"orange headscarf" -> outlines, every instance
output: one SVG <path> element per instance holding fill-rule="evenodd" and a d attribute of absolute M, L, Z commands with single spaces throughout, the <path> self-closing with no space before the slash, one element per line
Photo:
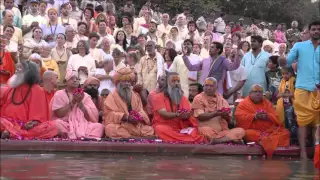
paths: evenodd
<path fill-rule="evenodd" d="M 95 81 L 99 83 L 100 85 L 100 80 L 94 77 L 90 77 L 85 80 L 83 86 L 84 84 L 84 88 L 85 87 Z"/>
<path fill-rule="evenodd" d="M 135 75 L 130 68 L 126 67 L 125 67 L 123 68 L 122 68 L 116 71 L 116 72 L 113 78 L 114 78 L 114 83 L 117 84 L 118 84 L 119 81 L 130 80 L 128 81 L 133 81 L 135 77 Z"/>

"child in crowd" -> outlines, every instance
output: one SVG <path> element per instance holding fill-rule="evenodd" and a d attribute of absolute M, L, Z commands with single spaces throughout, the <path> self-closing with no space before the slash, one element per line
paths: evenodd
<path fill-rule="evenodd" d="M 280 120 L 289 131 L 290 131 L 291 135 L 291 144 L 295 144 L 298 142 L 297 139 L 297 135 L 298 125 L 297 125 L 295 113 L 294 114 L 293 102 L 295 87 L 295 79 L 293 70 L 290 68 L 285 67 L 281 69 L 282 75 L 283 78 L 281 79 L 278 91 L 278 95 L 277 96 L 278 98 L 276 110 Z"/>
<path fill-rule="evenodd" d="M 269 57 L 268 68 L 269 69 L 266 73 L 267 86 L 266 97 L 267 98 L 274 104 L 276 104 L 277 100 L 277 93 L 282 76 L 281 77 L 281 72 L 279 66 L 278 60 L 279 56 L 271 56 Z"/>

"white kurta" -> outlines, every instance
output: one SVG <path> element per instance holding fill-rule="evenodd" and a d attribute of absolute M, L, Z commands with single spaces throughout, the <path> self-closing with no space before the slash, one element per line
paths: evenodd
<path fill-rule="evenodd" d="M 87 67 L 88 71 L 88 75 L 87 75 L 80 71 L 79 73 L 80 83 L 81 84 L 83 84 L 85 80 L 89 77 L 93 76 L 95 73 L 96 68 L 95 61 L 89 54 L 83 57 L 78 54 L 73 54 L 75 55 L 71 55 L 71 56 L 69 59 L 67 67 L 67 71 L 73 70 L 78 71 L 79 67 L 83 66 L 86 67 Z"/>

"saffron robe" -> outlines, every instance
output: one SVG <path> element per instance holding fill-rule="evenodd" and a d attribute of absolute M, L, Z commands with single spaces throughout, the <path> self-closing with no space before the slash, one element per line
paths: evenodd
<path fill-rule="evenodd" d="M 66 90 L 60 90 L 55 93 L 51 103 L 52 117 L 53 120 L 56 121 L 60 131 L 62 133 L 68 134 L 68 139 L 89 138 L 101 138 L 103 135 L 103 125 L 97 122 L 99 116 L 98 111 L 90 96 L 85 93 L 82 102 L 87 111 L 89 116 L 89 120 L 85 118 L 84 114 L 77 104 L 73 107 L 71 111 L 67 113 L 64 117 L 60 118 L 56 116 L 55 111 L 63 107 L 73 100 L 71 96 L 69 100 Z"/>
<path fill-rule="evenodd" d="M 227 121 L 220 116 L 211 119 L 207 121 L 198 121 L 199 125 L 198 129 L 200 134 L 203 134 L 208 140 L 209 141 L 220 138 L 225 137 L 225 136 L 232 140 L 240 140 L 245 136 L 245 132 L 242 128 L 238 128 L 230 129 L 229 130 Z M 196 95 L 193 101 L 192 106 L 193 113 L 196 118 L 201 114 L 214 112 L 223 108 L 230 108 L 229 104 L 228 103 L 220 94 L 216 93 L 216 97 L 207 96 L 204 92 L 201 93 L 197 95 Z M 231 113 L 229 118 L 231 119 Z"/>
<path fill-rule="evenodd" d="M 0 85 L 3 84 L 7 84 L 7 82 L 11 76 L 15 73 L 15 67 L 14 62 L 11 56 L 11 53 L 9 52 L 4 52 L 4 57 L 2 59 L 2 64 L 0 64 L 0 70 L 4 70 L 9 72 L 11 74 L 7 75 L 0 75 Z"/>
<path fill-rule="evenodd" d="M 25 139 L 42 138 L 40 139 L 52 138 L 58 134 L 58 129 L 56 123 L 52 121 L 48 121 L 49 119 L 49 112 L 48 103 L 45 94 L 40 86 L 37 84 L 31 86 L 29 94 L 28 93 L 29 89 L 29 85 L 23 84 L 15 89 L 8 87 L 1 88 L 1 104 L 0 131 L 7 130 L 10 134 L 10 138 Z M 21 124 L 26 123 L 33 120 L 41 122 L 38 125 L 29 130 L 25 130 Z M 18 106 L 12 102 L 12 97 L 14 94 L 14 103 L 24 102 Z M 23 100 L 26 96 L 25 102 Z M 26 98 L 27 93 L 28 95 Z"/>
<path fill-rule="evenodd" d="M 252 142 L 261 143 L 261 145 L 264 149 L 268 157 L 271 157 L 274 152 L 278 146 L 289 146 L 290 138 L 290 132 L 282 126 L 282 124 L 279 120 L 275 111 L 272 105 L 268 100 L 264 98 L 262 102 L 258 104 L 254 104 L 248 96 L 239 104 L 236 110 L 235 115 L 237 126 L 243 128 L 246 133 L 245 138 L 247 142 Z M 255 115 L 258 110 L 263 110 L 267 113 L 269 120 L 254 120 Z"/>
<path fill-rule="evenodd" d="M 121 98 L 115 89 L 112 93 L 110 93 L 104 102 L 103 111 L 103 123 L 105 127 L 105 132 L 108 137 L 113 138 L 119 138 L 142 137 L 146 137 L 155 135 L 148 116 L 144 110 L 140 97 L 138 94 L 132 91 L 131 94 L 131 102 L 132 110 L 138 112 L 143 118 L 143 122 L 139 122 L 135 124 L 124 122 L 120 122 L 124 115 L 129 115 L 127 104 Z"/>
<path fill-rule="evenodd" d="M 167 112 L 176 112 L 180 109 L 184 109 L 190 111 L 191 107 L 189 102 L 185 96 L 182 96 L 179 107 L 172 102 L 172 110 L 171 110 L 169 97 L 164 96 L 166 95 L 162 92 L 155 95 L 152 99 L 153 108 L 154 114 L 153 125 L 156 135 L 160 137 L 163 141 L 170 142 L 178 142 L 199 143 L 207 141 L 205 137 L 199 133 L 197 128 L 198 126 L 197 120 L 194 117 L 190 116 L 190 118 L 186 120 L 183 120 L 179 118 L 169 119 L 167 120 L 161 117 L 161 115 L 157 111 L 161 109 L 166 109 Z M 181 129 L 182 130 L 189 127 L 194 128 L 190 134 L 181 133 Z"/>

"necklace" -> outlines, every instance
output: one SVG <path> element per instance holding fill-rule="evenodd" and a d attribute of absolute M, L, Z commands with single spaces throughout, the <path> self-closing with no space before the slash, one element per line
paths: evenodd
<path fill-rule="evenodd" d="M 149 59 L 146 60 L 147 66 L 147 71 L 149 74 L 154 67 L 156 63 L 155 63 L 153 59 L 150 58 L 150 62 L 151 60 L 153 62 L 151 67 L 149 66 Z"/>
<path fill-rule="evenodd" d="M 251 57 L 251 65 L 255 65 L 255 64 L 257 60 L 257 58 L 258 60 L 261 55 L 261 51 L 257 57 L 255 57 L 252 52 Z"/>
<path fill-rule="evenodd" d="M 51 23 L 49 23 L 51 34 L 51 35 L 55 35 L 57 28 L 58 25 L 56 23 L 55 28 L 53 32 Z"/>
<path fill-rule="evenodd" d="M 60 54 L 58 48 L 56 48 L 57 53 L 59 57 L 59 60 L 61 60 L 66 51 L 66 49 L 64 47 L 63 52 L 64 53 Z"/>
<path fill-rule="evenodd" d="M 32 87 L 30 84 L 28 90 L 26 94 L 22 100 L 21 102 L 15 102 L 14 98 L 16 90 L 16 88 L 14 88 L 13 93 L 11 99 L 12 103 L 15 105 L 19 105 L 23 104 L 30 93 L 31 91 L 31 87 Z"/>

